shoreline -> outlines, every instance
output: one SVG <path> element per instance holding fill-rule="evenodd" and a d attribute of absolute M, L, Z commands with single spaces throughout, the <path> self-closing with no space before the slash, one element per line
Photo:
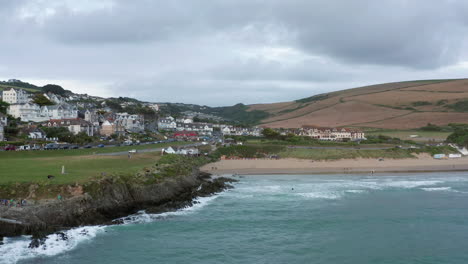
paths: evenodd
<path fill-rule="evenodd" d="M 422 154 L 413 159 L 386 159 L 382 160 L 376 159 L 348 159 L 324 161 L 318 161 L 299 159 L 253 159 L 231 160 L 223 160 L 205 165 L 201 167 L 201 171 L 217 175 L 241 174 L 242 175 L 299 174 L 361 174 L 394 173 L 414 173 L 437 172 L 455 172 L 468 171 L 468 157 L 455 159 L 437 160 L 426 154 Z"/>
<path fill-rule="evenodd" d="M 148 185 L 120 182 L 110 178 L 99 183 L 98 189 L 95 194 L 84 193 L 68 199 L 57 201 L 53 201 L 20 207 L 12 206 L 0 207 L 0 247 L 4 237 L 14 237 L 22 235 L 32 235 L 32 247 L 37 247 L 42 238 L 50 234 L 82 226 L 110 225 L 119 224 L 122 219 L 136 213 L 141 210 L 145 210 L 149 213 L 160 213 L 171 212 L 194 205 L 194 201 L 201 197 L 208 197 L 221 192 L 231 187 L 230 183 L 237 180 L 219 177 L 196 170 L 192 174 L 173 178 L 157 183 Z"/>

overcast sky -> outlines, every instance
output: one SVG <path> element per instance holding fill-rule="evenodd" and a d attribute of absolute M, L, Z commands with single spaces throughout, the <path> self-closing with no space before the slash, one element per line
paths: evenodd
<path fill-rule="evenodd" d="M 21 0 L 0 0 L 0 79 L 15 78 L 41 85 L 55 83 L 75 92 L 109 97 L 128 96 L 147 101 L 195 103 L 213 106 L 287 101 L 301 98 L 324 92 L 378 83 L 407 80 L 468 77 L 468 1 L 463 0 L 217 0 Z"/>

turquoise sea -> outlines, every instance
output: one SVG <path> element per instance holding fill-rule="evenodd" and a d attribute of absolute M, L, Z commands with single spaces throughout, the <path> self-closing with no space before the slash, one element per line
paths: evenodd
<path fill-rule="evenodd" d="M 357 264 L 378 263 L 401 264 L 416 263 L 457 263 L 468 264 L 468 173 L 432 173 L 426 174 L 392 175 L 291 175 L 247 176 L 240 178 L 233 189 L 209 198 L 201 198 L 195 206 L 177 212 L 153 215 L 142 212 L 125 219 L 126 224 L 115 226 L 83 227 L 67 231 L 68 240 L 62 240 L 57 236 L 51 234 L 42 248 L 32 250 L 27 248 L 29 242 L 26 237 L 5 239 L 0 249 L 0 263 L 98 263 L 102 264 L 131 263 L 270 263 L 350 263 Z"/>

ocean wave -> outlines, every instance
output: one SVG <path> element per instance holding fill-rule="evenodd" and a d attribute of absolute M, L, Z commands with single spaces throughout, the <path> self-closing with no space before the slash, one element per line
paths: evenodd
<path fill-rule="evenodd" d="M 424 181 L 417 181 L 405 180 L 403 181 L 387 181 L 382 183 L 383 187 L 399 188 L 410 189 L 419 187 L 424 186 L 430 186 L 438 184 L 443 183 L 443 181 L 436 180 Z"/>
<path fill-rule="evenodd" d="M 367 191 L 363 190 L 347 190 L 344 192 L 349 193 L 354 193 L 359 194 L 360 193 L 364 193 Z"/>
<path fill-rule="evenodd" d="M 451 187 L 434 187 L 432 188 L 421 188 L 422 190 L 431 192 L 432 191 L 453 191 Z"/>
<path fill-rule="evenodd" d="M 332 200 L 341 198 L 342 196 L 342 194 L 334 192 L 311 192 L 309 193 L 297 193 L 296 195 L 307 198 L 312 199 L 328 199 Z"/>
<path fill-rule="evenodd" d="M 4 245 L 0 246 L 0 264 L 6 264 L 15 263 L 21 260 L 42 257 L 51 257 L 72 250 L 80 244 L 91 240 L 97 236 L 98 234 L 103 232 L 106 226 L 88 226 L 71 229 L 61 232 L 65 235 L 53 234 L 47 236 L 43 244 L 36 248 L 29 248 L 31 241 L 31 236 L 25 236 L 14 238 L 4 238 Z"/>
<path fill-rule="evenodd" d="M 48 235 L 43 244 L 37 248 L 29 248 L 31 241 L 31 236 L 26 236 L 11 238 L 4 238 L 4 244 L 0 246 L 0 264 L 8 264 L 15 263 L 21 260 L 44 257 L 49 257 L 61 254 L 72 250 L 80 244 L 93 239 L 99 234 L 105 231 L 108 226 L 87 226 L 71 229 L 63 232 L 65 239 L 60 235 L 56 233 Z M 195 200 L 193 206 L 181 209 L 177 211 L 157 214 L 148 214 L 143 211 L 137 213 L 117 220 L 121 220 L 124 224 L 133 224 L 153 222 L 171 216 L 182 215 L 197 211 L 207 205 L 220 195 L 206 197 L 201 197 Z"/>
<path fill-rule="evenodd" d="M 200 197 L 195 199 L 192 206 L 177 210 L 177 211 L 154 214 L 147 213 L 144 211 L 140 211 L 136 214 L 117 219 L 123 222 L 123 224 L 131 224 L 148 223 L 163 219 L 169 217 L 173 216 L 184 215 L 195 212 L 195 211 L 199 210 L 207 205 L 212 201 L 219 197 L 219 194 L 214 196 L 204 197 Z"/>

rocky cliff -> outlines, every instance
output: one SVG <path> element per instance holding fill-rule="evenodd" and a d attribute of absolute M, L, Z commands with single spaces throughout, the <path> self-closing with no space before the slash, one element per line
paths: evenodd
<path fill-rule="evenodd" d="M 74 227 L 86 225 L 111 224 L 115 223 L 114 219 L 132 214 L 140 210 L 147 210 L 153 213 L 176 210 L 191 205 L 196 197 L 210 195 L 230 187 L 231 179 L 223 178 L 213 178 L 208 174 L 196 171 L 189 175 L 169 178 L 159 183 L 149 184 L 136 184 L 129 182 L 125 182 L 112 178 L 102 180 L 92 192 L 87 192 L 69 199 L 19 208 L 2 208 L 0 212 L 0 238 L 27 234 L 38 236 Z"/>

